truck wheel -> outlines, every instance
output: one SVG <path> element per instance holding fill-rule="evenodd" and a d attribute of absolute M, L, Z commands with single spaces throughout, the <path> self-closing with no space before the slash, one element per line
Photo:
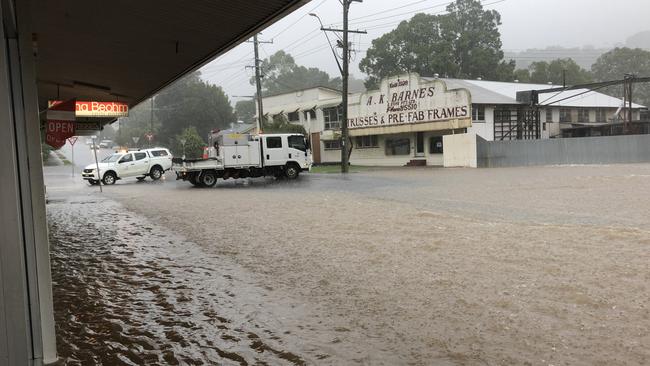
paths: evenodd
<path fill-rule="evenodd" d="M 217 177 L 215 172 L 211 171 L 206 171 L 201 174 L 200 179 L 200 183 L 205 187 L 212 187 L 216 184 L 217 180 Z"/>
<path fill-rule="evenodd" d="M 299 169 L 293 164 L 289 164 L 291 165 L 287 165 L 285 169 L 285 174 L 288 179 L 296 179 L 299 175 Z"/>
<path fill-rule="evenodd" d="M 116 180 L 116 177 L 114 172 L 110 172 L 110 171 L 106 173 L 105 174 L 102 180 L 105 186 L 106 185 L 111 185 L 115 184 Z"/>
<path fill-rule="evenodd" d="M 153 166 L 155 167 L 152 167 L 149 175 L 153 180 L 157 180 L 161 178 L 163 174 L 163 173 L 162 169 L 158 166 Z"/>
<path fill-rule="evenodd" d="M 195 186 L 199 186 L 200 184 L 197 178 L 198 178 L 198 174 L 194 173 L 191 173 L 189 177 L 189 180 L 191 184 Z"/>

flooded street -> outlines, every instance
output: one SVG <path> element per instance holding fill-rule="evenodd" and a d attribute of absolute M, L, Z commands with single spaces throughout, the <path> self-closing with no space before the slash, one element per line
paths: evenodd
<path fill-rule="evenodd" d="M 123 180 L 98 195 L 96 187 L 66 183 L 51 173 L 52 191 L 48 212 L 51 226 L 55 308 L 59 353 L 71 364 L 216 364 L 507 365 L 643 365 L 650 362 L 650 287 L 650 234 L 649 229 L 650 165 L 495 169 L 395 169 L 353 174 L 345 178 L 335 175 L 306 175 L 293 182 L 264 179 L 220 182 L 214 189 L 200 189 L 169 179 L 160 182 Z"/>

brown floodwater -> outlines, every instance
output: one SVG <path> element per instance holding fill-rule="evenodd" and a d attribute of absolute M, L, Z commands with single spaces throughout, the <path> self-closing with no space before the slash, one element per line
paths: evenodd
<path fill-rule="evenodd" d="M 126 210 L 116 202 L 93 197 L 48 203 L 48 217 L 50 226 L 52 275 L 58 354 L 65 365 L 201 365 L 207 364 L 234 365 L 265 364 L 303 365 L 308 360 L 286 345 L 291 336 L 290 331 L 275 333 L 281 326 L 273 323 L 272 319 L 261 324 L 256 320 L 265 318 L 264 293 L 242 279 L 237 269 L 226 264 L 218 256 L 208 255 L 194 244 Z"/>

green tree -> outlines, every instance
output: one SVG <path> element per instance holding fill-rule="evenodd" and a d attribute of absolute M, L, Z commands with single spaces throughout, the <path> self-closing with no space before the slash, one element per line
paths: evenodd
<path fill-rule="evenodd" d="M 641 49 L 620 48 L 616 48 L 599 57 L 592 67 L 594 78 L 598 81 L 607 81 L 621 79 L 627 74 L 633 74 L 639 77 L 650 77 L 650 51 L 646 51 Z M 633 96 L 633 101 L 646 106 L 650 106 L 650 83 L 638 83 L 634 85 Z M 614 86 L 600 90 L 610 95 L 622 98 L 623 94 L 622 86 Z"/>
<path fill-rule="evenodd" d="M 175 136 L 172 141 L 172 150 L 174 155 L 179 157 L 184 154 L 187 159 L 196 159 L 202 157 L 203 149 L 206 145 L 206 143 L 200 135 L 195 127 L 190 127 L 183 130 L 180 134 Z"/>
<path fill-rule="evenodd" d="M 305 129 L 302 125 L 297 124 L 293 124 L 289 122 L 286 116 L 282 115 L 275 115 L 271 121 L 267 119 L 263 124 L 263 132 L 268 133 L 299 133 L 304 135 L 308 135 Z"/>
<path fill-rule="evenodd" d="M 256 105 L 256 100 L 241 100 L 236 102 L 235 107 L 235 112 L 238 120 L 242 120 L 246 123 L 255 123 Z"/>
<path fill-rule="evenodd" d="M 528 69 L 530 77 L 529 81 L 533 83 L 551 83 L 557 85 L 562 85 L 566 77 L 566 84 L 571 85 L 582 84 L 592 82 L 593 78 L 590 72 L 581 68 L 572 58 L 567 58 L 565 59 L 557 59 L 549 62 L 543 61 L 532 62 Z M 522 71 L 517 70 L 516 75 Z"/>
<path fill-rule="evenodd" d="M 205 82 L 201 79 L 199 71 L 188 75 L 171 85 L 156 96 L 154 105 L 155 115 L 160 127 L 158 133 L 160 140 L 171 144 L 174 138 L 188 128 L 194 127 L 199 135 L 205 137 L 212 129 L 224 129 L 229 128 L 230 124 L 237 120 L 229 99 L 222 88 Z"/>
<path fill-rule="evenodd" d="M 332 87 L 330 88 L 341 89 L 341 79 L 337 78 L 331 79 L 329 74 L 317 68 L 309 68 L 302 66 L 296 64 L 294 58 L 289 54 L 281 50 L 262 61 L 261 66 L 263 73 L 262 85 L 263 95 L 270 95 L 319 86 Z M 255 79 L 253 76 L 250 80 L 251 85 L 255 85 Z"/>
<path fill-rule="evenodd" d="M 448 77 L 465 78 L 483 78 L 495 80 L 512 80 L 515 66 L 514 61 L 505 62 L 498 27 L 501 23 L 500 14 L 494 10 L 484 10 L 480 2 L 476 0 L 459 0 L 447 6 L 448 13 L 441 15 L 417 14 L 410 20 L 401 22 L 396 29 L 374 40 L 364 59 L 360 63 L 360 69 L 369 76 L 365 87 L 372 88 L 376 87 L 379 80 L 385 77 L 406 72 L 416 72 L 422 75 L 431 75 L 435 73 Z"/>

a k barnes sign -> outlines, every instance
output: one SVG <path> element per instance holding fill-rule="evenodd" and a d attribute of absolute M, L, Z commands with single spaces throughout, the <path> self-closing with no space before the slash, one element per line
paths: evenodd
<path fill-rule="evenodd" d="M 75 108 L 76 117 L 124 117 L 128 116 L 129 108 L 128 104 L 119 102 L 109 102 L 87 101 L 76 101 Z M 47 106 L 51 107 L 62 102 L 60 101 L 49 101 Z"/>
<path fill-rule="evenodd" d="M 470 127 L 471 123 L 471 99 L 469 91 L 464 89 L 447 90 L 445 83 L 439 80 L 428 81 L 422 79 L 416 74 L 409 74 L 382 80 L 380 90 L 367 92 L 361 95 L 357 105 L 352 107 L 348 125 L 349 129 L 357 129 L 390 127 L 448 121 L 453 121 L 446 124 L 439 124 L 440 129 Z M 430 124 L 432 130 L 437 129 L 435 125 Z M 386 130 L 380 133 L 392 133 Z"/>

